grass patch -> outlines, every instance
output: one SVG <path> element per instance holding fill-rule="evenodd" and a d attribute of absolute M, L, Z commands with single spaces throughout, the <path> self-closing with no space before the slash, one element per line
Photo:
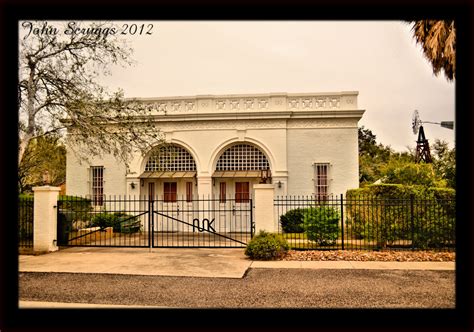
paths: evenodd
<path fill-rule="evenodd" d="M 305 233 L 284 233 L 282 234 L 285 239 L 307 239 L 307 237 Z"/>

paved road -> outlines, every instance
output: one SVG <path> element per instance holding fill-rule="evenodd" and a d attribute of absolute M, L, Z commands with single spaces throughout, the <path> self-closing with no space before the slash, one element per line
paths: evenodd
<path fill-rule="evenodd" d="M 268 269 L 250 268 L 243 279 L 123 275 L 105 274 L 20 272 L 20 300 L 58 302 L 73 302 L 128 305 L 150 305 L 163 307 L 220 308 L 254 308 L 258 307 L 279 308 L 455 308 L 455 271 L 383 270 L 279 269 Z"/>

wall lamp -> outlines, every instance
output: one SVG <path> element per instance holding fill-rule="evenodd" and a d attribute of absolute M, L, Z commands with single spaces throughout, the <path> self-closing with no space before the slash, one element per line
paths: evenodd
<path fill-rule="evenodd" d="M 130 184 L 131 188 L 134 189 L 135 189 L 136 184 L 133 182 L 131 183 Z"/>
<path fill-rule="evenodd" d="M 278 181 L 277 185 L 278 183 L 278 188 L 281 188 L 282 187 L 282 183 L 283 182 L 279 181 Z"/>

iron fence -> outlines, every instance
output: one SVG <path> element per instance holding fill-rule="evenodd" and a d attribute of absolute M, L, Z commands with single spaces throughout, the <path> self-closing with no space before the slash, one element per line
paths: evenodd
<path fill-rule="evenodd" d="M 23 251 L 33 250 L 33 229 L 34 225 L 33 221 L 34 211 L 34 201 L 32 196 L 27 196 L 21 195 L 18 199 L 18 229 L 19 249 Z"/>
<path fill-rule="evenodd" d="M 67 196 L 61 198 L 58 202 L 58 246 L 96 246 L 119 247 L 244 247 L 253 235 L 254 227 L 252 220 L 252 199 L 246 199 L 203 197 L 188 197 L 110 196 L 103 196 L 100 206 L 94 206 L 92 200 L 87 197 Z"/>
<path fill-rule="evenodd" d="M 412 196 L 408 198 L 394 199 L 387 199 L 378 197 L 362 196 L 346 198 L 341 195 L 321 198 L 310 196 L 282 196 L 274 198 L 274 205 L 278 232 L 286 238 L 293 249 L 344 250 L 442 250 L 454 251 L 455 247 L 455 199 L 422 199 Z"/>

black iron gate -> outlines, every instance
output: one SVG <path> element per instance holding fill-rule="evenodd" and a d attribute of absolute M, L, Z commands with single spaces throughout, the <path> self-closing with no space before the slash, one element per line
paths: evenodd
<path fill-rule="evenodd" d="M 245 247 L 253 235 L 255 227 L 252 216 L 252 199 L 246 200 L 205 198 L 197 200 L 188 200 L 184 199 L 173 201 L 155 200 L 151 205 L 152 245 L 154 247 Z"/>
<path fill-rule="evenodd" d="M 103 198 L 101 206 L 92 206 L 90 199 L 78 197 L 69 197 L 58 202 L 58 245 L 63 246 L 122 247 L 137 247 L 232 248 L 244 247 L 253 236 L 255 227 L 252 215 L 252 199 L 218 199 L 214 198 L 172 199 L 160 199 L 115 197 Z"/>

